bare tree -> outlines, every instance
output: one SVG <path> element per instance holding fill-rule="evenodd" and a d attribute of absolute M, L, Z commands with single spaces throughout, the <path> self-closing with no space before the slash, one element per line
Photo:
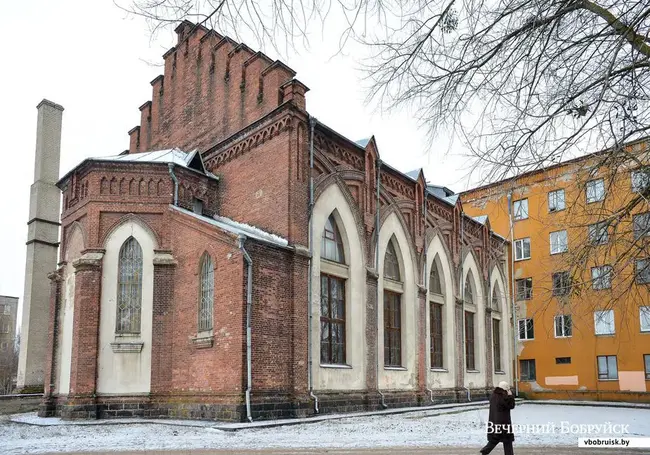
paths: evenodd
<path fill-rule="evenodd" d="M 422 1 L 376 0 L 133 0 L 122 8 L 147 18 L 154 32 L 187 18 L 236 37 L 252 37 L 259 45 L 306 44 L 313 25 L 336 30 L 342 47 L 352 40 L 366 46 L 368 57 L 364 61 L 371 87 L 367 99 L 389 109 L 409 105 L 432 140 L 442 133 L 460 138 L 473 159 L 474 178 L 483 183 L 519 175 L 586 153 L 602 151 L 586 162 L 578 180 L 585 185 L 590 176 L 607 169 L 606 187 L 613 190 L 619 172 L 648 163 L 647 148 L 623 146 L 650 133 L 650 3 L 646 0 L 437 0 Z M 638 234 L 646 223 L 638 214 L 648 210 L 649 183 L 625 197 L 584 207 L 576 197 L 574 213 L 587 214 L 565 220 L 580 232 L 580 243 L 566 256 L 576 292 L 593 282 L 590 267 L 609 259 L 617 276 L 626 277 L 624 289 L 650 273 L 650 261 L 641 264 L 638 258 L 650 257 L 645 234 Z M 587 238 L 590 224 L 602 223 L 613 238 L 626 240 L 611 243 L 609 254 Z"/>
<path fill-rule="evenodd" d="M 0 394 L 8 394 L 12 393 L 15 384 L 18 367 L 19 351 L 19 344 L 17 336 L 16 341 L 13 345 L 0 347 Z"/>

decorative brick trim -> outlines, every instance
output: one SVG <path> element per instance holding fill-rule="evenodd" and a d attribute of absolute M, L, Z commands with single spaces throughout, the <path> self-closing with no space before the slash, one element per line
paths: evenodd
<path fill-rule="evenodd" d="M 84 270 L 88 270 L 97 269 L 101 267 L 102 261 L 104 254 L 99 252 L 90 252 L 84 254 L 78 259 L 73 262 L 73 266 L 76 272 Z"/>
<path fill-rule="evenodd" d="M 118 341 L 110 343 L 113 353 L 141 353 L 144 343 L 145 342 L 135 342 Z"/>
<path fill-rule="evenodd" d="M 200 349 L 209 348 L 213 346 L 214 342 L 214 335 L 209 335 L 207 336 L 200 336 L 192 337 L 190 340 L 192 344 L 196 349 Z"/>

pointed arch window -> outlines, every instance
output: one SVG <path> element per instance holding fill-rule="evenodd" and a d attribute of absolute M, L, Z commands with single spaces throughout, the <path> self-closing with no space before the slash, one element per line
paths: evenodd
<path fill-rule="evenodd" d="M 325 259 L 340 263 L 344 263 L 345 259 L 343 245 L 340 233 L 333 215 L 330 215 L 326 222 L 322 236 L 321 251 L 321 257 Z"/>
<path fill-rule="evenodd" d="M 430 275 L 429 282 L 430 293 L 442 295 L 442 291 L 441 278 L 436 260 L 434 260 L 432 266 Z"/>
<path fill-rule="evenodd" d="M 492 295 L 491 308 L 495 311 L 500 311 L 501 294 L 499 289 L 497 285 L 495 284 Z"/>
<path fill-rule="evenodd" d="M 467 274 L 464 287 L 464 303 L 467 304 L 474 304 L 473 288 L 472 287 L 470 280 L 472 277 L 471 271 Z"/>
<path fill-rule="evenodd" d="M 470 371 L 476 371 L 475 346 L 476 330 L 475 311 L 471 307 L 465 311 L 464 331 L 465 339 L 465 361 L 466 369 Z M 472 285 L 473 275 L 470 270 L 467 274 L 464 285 L 464 293 L 463 300 L 465 305 L 474 305 L 474 294 Z"/>
<path fill-rule="evenodd" d="M 198 328 L 198 332 L 208 331 L 213 329 L 213 316 L 214 294 L 214 269 L 212 260 L 209 254 L 207 252 L 202 255 L 200 266 L 200 278 Z"/>
<path fill-rule="evenodd" d="M 394 244 L 395 241 L 393 237 L 388 244 L 384 261 L 384 277 L 397 281 L 401 281 L 398 256 L 397 255 Z"/>
<path fill-rule="evenodd" d="M 116 333 L 130 333 L 139 334 L 141 323 L 142 283 L 143 260 L 142 255 L 142 248 L 135 238 L 129 237 L 122 246 L 119 253 L 118 272 L 118 285 L 117 306 L 116 329 Z"/>

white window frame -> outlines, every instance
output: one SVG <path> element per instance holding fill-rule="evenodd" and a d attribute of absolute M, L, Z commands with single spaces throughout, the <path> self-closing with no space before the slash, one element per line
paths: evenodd
<path fill-rule="evenodd" d="M 609 243 L 609 236 L 608 223 L 604 222 L 597 222 L 599 223 L 590 224 L 588 227 L 588 232 L 589 240 L 592 245 L 603 245 Z"/>
<path fill-rule="evenodd" d="M 517 328 L 518 334 L 518 341 L 529 341 L 535 339 L 534 332 L 534 322 L 533 318 L 522 318 L 518 320 Z M 522 321 L 525 325 L 524 338 L 521 337 L 521 327 Z M 529 337 L 528 329 L 529 325 L 532 329 L 532 337 Z"/>
<path fill-rule="evenodd" d="M 557 189 L 559 190 L 550 191 L 548 194 L 548 209 L 550 213 L 561 211 L 565 209 L 565 189 Z M 557 196 L 561 194 L 561 198 Z"/>
<path fill-rule="evenodd" d="M 604 179 L 600 178 L 589 181 L 586 184 L 586 203 L 593 203 L 603 201 L 605 198 L 605 192 Z M 600 190 L 600 192 L 597 191 Z"/>
<path fill-rule="evenodd" d="M 594 311 L 594 331 L 595 335 L 600 336 L 604 336 L 615 335 L 616 331 L 615 324 L 615 319 L 614 310 L 610 310 Z"/>
<path fill-rule="evenodd" d="M 527 300 L 531 300 L 533 296 L 533 281 L 531 277 L 525 277 L 527 278 L 515 279 L 515 297 L 516 301 Z M 521 295 L 518 288 L 518 284 L 522 282 L 524 283 L 524 291 Z M 525 284 L 529 282 L 530 280 L 530 288 L 528 292 Z"/>
<path fill-rule="evenodd" d="M 592 288 L 595 290 L 604 290 L 611 289 L 612 273 L 613 270 L 611 265 L 605 265 L 601 266 L 596 266 L 591 268 Z"/>
<path fill-rule="evenodd" d="M 515 252 L 515 261 L 527 260 L 531 258 L 531 246 L 530 237 L 525 237 L 527 238 L 517 239 L 514 241 L 515 245 L 514 244 Z M 525 245 L 528 244 L 528 256 L 525 255 L 526 250 Z M 518 252 L 521 249 L 521 257 Z"/>
<path fill-rule="evenodd" d="M 597 358 L 597 368 L 598 380 L 603 381 L 609 381 L 618 380 L 618 372 L 617 355 L 598 355 Z M 599 363 L 601 358 L 605 359 L 605 363 L 607 372 L 606 371 L 607 377 L 605 378 L 601 378 L 600 367 Z M 610 368 L 611 364 L 610 361 L 613 358 L 615 377 L 612 378 Z"/>
<path fill-rule="evenodd" d="M 631 171 L 631 191 L 634 193 L 640 193 L 644 191 L 650 184 L 650 166 L 642 166 L 642 167 L 635 169 Z"/>
<path fill-rule="evenodd" d="M 650 333 L 650 306 L 640 306 L 639 309 L 640 331 L 646 333 Z"/>
<path fill-rule="evenodd" d="M 554 231 L 549 234 L 550 250 L 550 255 L 560 254 L 568 251 L 568 232 L 565 230 L 557 230 L 559 231 Z M 564 243 L 561 242 L 560 234 L 564 233 Z"/>
<path fill-rule="evenodd" d="M 513 201 L 513 219 L 516 221 L 528 219 L 529 215 L 529 211 L 528 200 L 527 198 L 517 200 Z"/>
<path fill-rule="evenodd" d="M 554 328 L 555 338 L 568 338 L 572 337 L 572 319 L 571 315 L 562 314 L 560 315 L 556 315 L 554 319 Z M 561 330 L 560 334 L 558 334 L 558 321 L 560 322 Z M 568 334 L 564 334 L 567 332 L 568 327 Z"/>

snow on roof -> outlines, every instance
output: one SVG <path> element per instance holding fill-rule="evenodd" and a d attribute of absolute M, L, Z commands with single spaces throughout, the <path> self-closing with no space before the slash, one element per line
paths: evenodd
<path fill-rule="evenodd" d="M 212 218 L 200 215 L 193 212 L 174 205 L 170 205 L 171 208 L 185 214 L 206 222 L 227 232 L 248 237 L 263 242 L 282 247 L 288 247 L 288 241 L 282 237 L 272 234 L 253 226 L 235 221 L 226 217 L 216 215 Z"/>
<path fill-rule="evenodd" d="M 111 161 L 136 162 L 158 162 L 171 163 L 186 167 L 188 167 L 189 161 L 193 156 L 195 152 L 188 153 L 175 147 L 171 149 L 138 153 L 133 153 L 110 156 L 96 157 L 90 158 L 94 160 Z"/>
<path fill-rule="evenodd" d="M 486 215 L 479 215 L 481 216 L 476 216 L 471 218 L 473 219 L 481 224 L 485 224 L 488 218 L 488 216 Z"/>
<path fill-rule="evenodd" d="M 362 147 L 366 147 L 370 140 L 370 138 L 365 138 L 355 141 L 356 144 Z"/>
<path fill-rule="evenodd" d="M 421 168 L 419 168 L 405 173 L 406 176 L 413 180 L 417 180 L 418 177 L 421 170 Z"/>

